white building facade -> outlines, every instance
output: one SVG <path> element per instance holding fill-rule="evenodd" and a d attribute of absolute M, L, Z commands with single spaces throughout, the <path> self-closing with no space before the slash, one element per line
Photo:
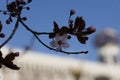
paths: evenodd
<path fill-rule="evenodd" d="M 15 63 L 22 68 L 19 69 L 21 70 L 12 70 L 4 66 L 0 69 L 0 80 L 120 80 L 120 66 L 117 64 L 105 64 L 98 62 L 93 62 L 81 60 L 77 60 L 69 58 L 54 56 L 47 55 L 38 53 L 37 52 L 29 51 L 25 54 L 21 54 L 18 58 L 15 59 Z M 1 50 L 6 53 L 8 53 L 8 50 L 6 49 Z M 19 51 L 18 49 L 17 51 Z"/>

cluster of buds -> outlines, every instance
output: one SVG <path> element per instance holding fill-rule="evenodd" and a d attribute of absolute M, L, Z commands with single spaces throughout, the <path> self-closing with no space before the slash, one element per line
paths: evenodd
<path fill-rule="evenodd" d="M 10 24 L 12 21 L 12 17 L 18 17 L 18 15 L 20 15 L 22 10 L 24 9 L 29 10 L 31 8 L 27 6 L 25 6 L 29 3 L 33 1 L 31 0 L 26 1 L 22 0 L 17 0 L 13 1 L 7 4 L 7 11 L 2 11 L 4 15 L 8 14 L 9 16 L 7 20 L 6 19 L 6 24 Z M 22 20 L 24 21 L 28 18 L 25 17 L 23 17 Z"/>
<path fill-rule="evenodd" d="M 15 0 L 9 3 L 7 3 L 7 10 L 6 11 L 0 10 L 0 12 L 1 12 L 5 15 L 9 15 L 8 19 L 6 20 L 6 24 L 10 24 L 13 20 L 12 19 L 13 17 L 18 18 L 22 18 L 20 19 L 24 21 L 28 19 L 26 17 L 22 17 L 20 16 L 23 9 L 29 10 L 30 8 L 26 6 L 26 5 L 32 1 L 33 0 L 26 0 L 28 1 L 20 0 Z M 3 54 L 1 50 L 0 51 L 0 67 L 1 69 L 2 65 L 6 66 L 6 67 L 14 70 L 18 70 L 21 68 L 19 67 L 15 64 L 14 65 L 13 61 L 15 58 L 16 57 L 20 56 L 19 55 L 19 52 L 12 52 L 8 53 L 5 57 L 2 57 L 2 53 Z M 4 32 L 3 34 L 2 31 L 3 26 L 1 20 L 0 22 L 0 38 L 4 38 L 5 36 Z"/>
<path fill-rule="evenodd" d="M 88 39 L 88 36 L 87 35 L 94 33 L 97 30 L 93 26 L 90 26 L 91 27 L 85 28 L 85 20 L 81 16 L 78 16 L 76 18 L 75 21 L 72 20 L 71 17 L 73 15 L 75 14 L 75 10 L 73 9 L 70 11 L 70 17 L 69 17 L 69 33 L 73 35 L 76 36 L 79 42 L 83 44 L 85 44 Z M 74 22 L 74 23 L 73 23 Z"/>
<path fill-rule="evenodd" d="M 85 44 L 88 39 L 88 35 L 93 33 L 97 30 L 92 26 L 91 26 L 87 28 L 85 28 L 85 21 L 82 17 L 78 16 L 74 19 L 76 20 L 74 22 L 71 18 L 71 16 L 75 14 L 75 10 L 74 9 L 70 10 L 69 22 L 68 20 L 69 23 L 68 26 L 62 26 L 60 29 L 58 25 L 54 20 L 53 25 L 54 23 L 53 33 L 49 34 L 49 38 L 52 38 L 53 40 L 54 41 L 50 42 L 50 45 L 53 47 L 57 47 L 55 48 L 60 50 L 63 48 L 61 47 L 68 48 L 69 44 L 68 46 L 68 43 L 66 43 L 66 39 L 71 39 L 71 35 L 72 35 L 76 36 L 79 42 L 83 44 Z M 66 37 L 63 37 L 64 36 Z"/>
<path fill-rule="evenodd" d="M 32 2 L 32 0 L 28 0 L 26 3 L 24 0 L 16 0 L 12 2 L 7 5 L 7 9 L 10 13 L 11 12 L 13 13 L 10 15 L 14 16 L 18 14 L 19 14 L 22 9 L 26 9 L 29 10 L 30 8 L 29 7 L 25 7 L 28 3 Z"/>

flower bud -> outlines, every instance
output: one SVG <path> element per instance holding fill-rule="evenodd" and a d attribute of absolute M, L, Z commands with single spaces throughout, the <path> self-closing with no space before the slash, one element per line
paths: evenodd
<path fill-rule="evenodd" d="M 27 10 L 30 10 L 30 7 L 26 7 Z"/>
<path fill-rule="evenodd" d="M 68 35 L 68 39 L 71 39 L 71 37 L 72 36 Z"/>
<path fill-rule="evenodd" d="M 27 19 L 27 17 L 23 17 L 22 20 L 26 21 Z"/>
<path fill-rule="evenodd" d="M 1 38 L 4 38 L 5 36 L 4 32 L 3 34 L 2 32 L 0 35 Z"/>
<path fill-rule="evenodd" d="M 7 19 L 6 22 L 6 24 L 10 24 L 11 20 L 10 22 L 10 19 Z"/>
<path fill-rule="evenodd" d="M 73 9 L 71 9 L 70 12 L 70 16 L 75 14 L 75 10 Z"/>
<path fill-rule="evenodd" d="M 88 26 L 86 33 L 89 34 L 94 33 L 96 31 L 95 27 L 91 26 L 89 28 Z"/>
<path fill-rule="evenodd" d="M 15 54 L 14 52 L 15 56 L 19 56 L 19 52 L 15 52 Z"/>

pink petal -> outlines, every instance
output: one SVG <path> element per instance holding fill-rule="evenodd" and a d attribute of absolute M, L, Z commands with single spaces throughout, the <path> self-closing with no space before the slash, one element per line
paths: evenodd
<path fill-rule="evenodd" d="M 62 50 L 62 48 L 63 47 L 59 46 L 55 49 L 58 51 Z"/>
<path fill-rule="evenodd" d="M 67 34 L 63 34 L 65 35 L 62 35 L 62 40 L 67 40 L 68 39 L 68 35 Z"/>
<path fill-rule="evenodd" d="M 57 47 L 57 43 L 55 41 L 51 41 L 50 44 L 51 47 Z"/>
<path fill-rule="evenodd" d="M 55 35 L 55 40 L 58 41 L 60 40 L 60 35 L 58 34 Z"/>
<path fill-rule="evenodd" d="M 69 47 L 69 44 L 65 42 L 62 44 L 62 47 L 67 48 Z"/>

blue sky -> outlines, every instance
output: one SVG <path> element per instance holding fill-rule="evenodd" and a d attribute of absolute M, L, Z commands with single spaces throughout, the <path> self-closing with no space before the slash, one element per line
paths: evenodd
<path fill-rule="evenodd" d="M 22 15 L 27 17 L 27 21 L 25 21 L 27 25 L 34 30 L 44 32 L 51 32 L 53 28 L 53 21 L 55 21 L 57 22 L 59 26 L 68 25 L 68 18 L 70 9 L 74 9 L 76 10 L 76 14 L 71 18 L 75 19 L 76 16 L 83 16 L 83 18 L 86 22 L 86 27 L 88 27 L 92 25 L 95 27 L 96 27 L 97 32 L 93 34 L 89 36 L 89 41 L 87 41 L 87 44 L 83 45 L 77 42 L 77 41 L 75 38 L 70 41 L 69 40 L 71 48 L 65 50 L 73 51 L 88 50 L 89 52 L 86 56 L 85 54 L 75 55 L 68 55 L 61 53 L 52 51 L 43 46 L 36 40 L 35 41 L 33 48 L 33 50 L 47 53 L 51 53 L 49 55 L 55 54 L 56 55 L 62 56 L 71 57 L 79 59 L 85 59 L 94 61 L 98 58 L 96 57 L 97 55 L 96 50 L 93 45 L 93 37 L 94 37 L 96 33 L 108 27 L 111 27 L 117 30 L 118 34 L 120 35 L 119 31 L 120 27 L 120 0 L 49 0 L 51 1 L 45 0 L 33 0 L 32 4 L 27 5 L 31 7 L 30 11 L 27 11 L 25 10 Z M 13 47 L 24 48 L 24 46 L 28 45 L 32 36 L 32 34 L 30 33 L 20 25 L 19 28 L 13 38 L 8 44 L 9 46 Z M 0 20 L 2 20 L 4 27 L 3 32 L 7 33 L 6 34 L 6 39 L 11 31 L 13 24 L 8 25 L 4 24 L 8 16 L 3 16 L 1 13 L 0 16 Z M 42 40 L 48 44 L 49 44 L 50 40 L 48 40 L 47 36 L 41 36 Z M 0 9 L 4 9 L 4 6 L 5 0 L 0 0 Z M 3 40 L 5 39 L 1 40 L 0 39 L 0 44 Z"/>

